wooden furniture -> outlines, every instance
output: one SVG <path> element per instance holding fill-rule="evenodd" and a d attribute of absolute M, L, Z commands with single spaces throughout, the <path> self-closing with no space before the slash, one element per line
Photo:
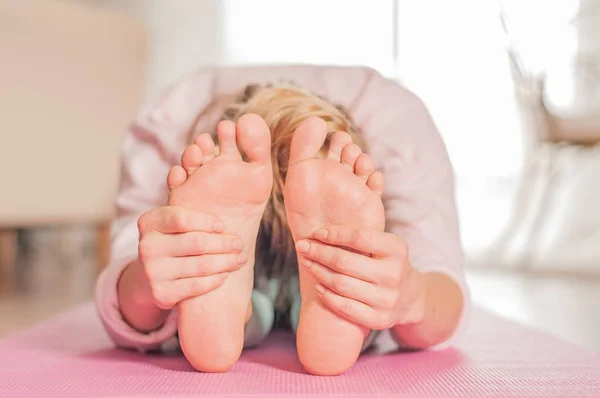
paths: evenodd
<path fill-rule="evenodd" d="M 114 214 L 113 203 L 118 187 L 122 136 L 140 106 L 145 78 L 147 31 L 138 22 L 123 16 L 71 2 L 44 0 L 11 0 L 0 2 L 0 53 L 4 54 L 0 65 L 0 179 L 0 268 L 9 273 L 15 257 L 15 227 L 85 223 L 98 225 L 98 257 L 101 264 L 106 262 L 108 246 L 108 226 Z"/>

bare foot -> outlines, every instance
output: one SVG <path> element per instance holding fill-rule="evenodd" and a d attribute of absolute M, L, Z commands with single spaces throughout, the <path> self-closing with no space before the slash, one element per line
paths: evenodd
<path fill-rule="evenodd" d="M 326 224 L 343 225 L 361 228 L 383 230 L 385 225 L 384 210 L 380 195 L 383 188 L 383 175 L 376 171 L 373 160 L 352 142 L 348 134 L 339 131 L 333 136 L 326 159 L 319 159 L 318 154 L 325 141 L 327 131 L 325 122 L 318 118 L 309 118 L 300 125 L 294 134 L 291 145 L 288 171 L 284 192 L 286 212 L 294 241 L 311 237 L 315 231 Z M 363 342 L 370 331 L 336 315 L 325 307 L 317 296 L 315 280 L 300 266 L 300 286 L 302 301 L 297 332 L 297 347 L 300 360 L 308 372 L 320 375 L 334 375 L 342 373 L 352 366 L 360 354 Z M 298 262 L 302 265 L 303 257 L 298 255 Z"/>
<path fill-rule="evenodd" d="M 243 346 L 245 324 L 251 313 L 250 299 L 253 286 L 253 271 L 255 246 L 260 222 L 272 188 L 272 172 L 270 150 L 270 132 L 265 122 L 258 115 L 249 114 L 241 117 L 235 126 L 232 122 L 221 122 L 217 128 L 219 143 L 219 155 L 215 158 L 213 139 L 207 134 L 201 135 L 182 154 L 182 166 L 173 166 L 168 177 L 168 184 L 170 188 L 169 205 L 176 205 L 218 215 L 225 223 L 225 232 L 238 235 L 243 240 L 244 252 L 249 260 L 242 268 L 230 274 L 223 285 L 204 295 L 182 301 L 179 305 L 179 337 L 182 350 L 192 365 L 198 370 L 208 372 L 223 372 L 229 370 L 240 356 Z M 247 156 L 247 163 L 242 158 L 238 146 Z"/>

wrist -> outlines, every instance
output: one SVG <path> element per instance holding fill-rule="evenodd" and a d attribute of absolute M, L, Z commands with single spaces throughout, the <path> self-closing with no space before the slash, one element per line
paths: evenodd
<path fill-rule="evenodd" d="M 143 272 L 143 266 L 138 258 L 127 265 L 124 269 L 117 283 L 117 286 L 119 301 L 126 301 L 129 303 L 139 307 L 147 307 L 151 306 L 152 302 L 151 288 L 149 283 Z"/>
<path fill-rule="evenodd" d="M 393 329 L 392 334 L 401 344 L 420 349 L 427 348 L 442 343 L 451 337 L 456 329 L 463 307 L 462 292 L 456 282 L 444 274 L 436 272 L 420 273 L 422 281 L 422 316 L 418 322 L 396 325 Z"/>
<path fill-rule="evenodd" d="M 413 269 L 409 286 L 411 286 L 414 296 L 411 307 L 411 317 L 402 322 L 397 323 L 392 329 L 392 336 L 400 343 L 404 346 L 415 348 L 425 348 L 433 344 L 424 337 L 428 334 L 427 329 L 427 321 L 431 314 L 431 301 L 429 292 L 430 288 L 427 275 L 415 269 Z"/>
<path fill-rule="evenodd" d="M 166 319 L 170 311 L 159 308 L 156 304 L 153 297 L 150 285 L 143 270 L 143 264 L 137 259 L 127 266 L 123 271 L 117 283 L 117 292 L 121 314 L 124 320 L 133 328 L 143 333 L 147 333 L 160 328 Z"/>
<path fill-rule="evenodd" d="M 396 326 L 409 325 L 419 325 L 426 319 L 429 307 L 429 286 L 427 282 L 427 275 L 418 270 L 413 268 L 410 273 L 406 287 L 407 297 L 409 297 L 409 305 L 405 307 L 409 309 L 397 323 Z"/>

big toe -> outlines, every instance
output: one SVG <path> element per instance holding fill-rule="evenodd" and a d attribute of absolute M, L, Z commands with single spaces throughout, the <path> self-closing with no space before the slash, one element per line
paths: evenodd
<path fill-rule="evenodd" d="M 240 117 L 237 122 L 236 127 L 237 140 L 240 148 L 246 155 L 249 162 L 265 163 L 269 163 L 271 159 L 270 151 L 271 143 L 271 137 L 269 128 L 264 120 L 259 116 L 255 114 L 247 114 Z"/>
<path fill-rule="evenodd" d="M 323 119 L 312 116 L 302 122 L 295 131 L 291 141 L 289 164 L 292 165 L 312 158 L 316 158 L 324 143 L 327 136 L 327 127 L 325 122 Z"/>

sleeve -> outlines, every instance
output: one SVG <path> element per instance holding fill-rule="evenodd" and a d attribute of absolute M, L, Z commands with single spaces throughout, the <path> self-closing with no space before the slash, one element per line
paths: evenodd
<path fill-rule="evenodd" d="M 409 247 L 409 257 L 413 266 L 423 272 L 439 272 L 447 275 L 457 283 L 463 294 L 463 309 L 457 329 L 451 339 L 431 349 L 442 349 L 454 344 L 464 335 L 468 322 L 471 304 L 470 294 L 463 269 L 464 257 L 460 238 L 458 214 L 455 201 L 454 172 L 444 143 L 426 107 L 418 97 L 398 84 L 373 73 L 359 100 L 354 106 L 362 123 L 365 137 L 371 154 L 385 177 L 385 187 L 383 197 L 386 213 L 386 229 L 406 240 Z"/>
<path fill-rule="evenodd" d="M 210 74 L 200 72 L 185 78 L 164 94 L 157 103 L 143 109 L 138 117 L 125 134 L 122 150 L 121 179 L 118 196 L 116 200 L 117 217 L 111 224 L 111 247 L 110 262 L 100 275 L 96 283 L 95 296 L 96 308 L 103 325 L 109 336 L 117 346 L 145 351 L 158 349 L 161 345 L 174 337 L 177 331 L 177 311 L 173 310 L 162 327 L 150 333 L 142 333 L 134 329 L 125 322 L 121 314 L 117 293 L 117 284 L 122 272 L 130 262 L 137 258 L 139 234 L 137 227 L 138 218 L 146 211 L 165 205 L 168 198 L 166 179 L 171 166 L 177 164 L 188 139 L 187 135 L 199 111 L 205 106 L 210 97 Z"/>

